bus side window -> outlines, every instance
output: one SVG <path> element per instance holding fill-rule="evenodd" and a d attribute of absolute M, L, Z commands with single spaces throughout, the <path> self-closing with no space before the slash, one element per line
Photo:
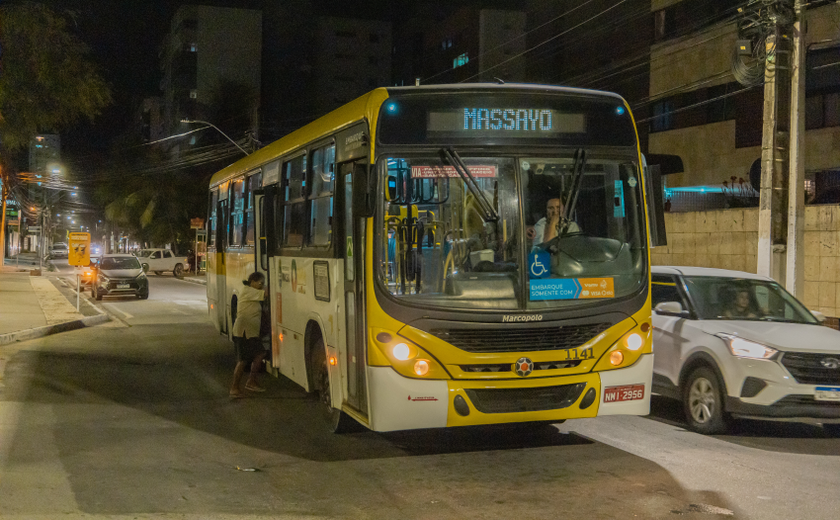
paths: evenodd
<path fill-rule="evenodd" d="M 335 145 L 331 144 L 313 151 L 310 169 L 311 179 L 309 244 L 313 246 L 329 246 L 331 239 L 333 212 L 333 198 L 335 171 Z"/>
<path fill-rule="evenodd" d="M 246 196 L 247 196 L 245 216 L 245 238 L 244 245 L 253 246 L 255 243 L 255 228 L 254 191 L 260 188 L 261 185 L 262 173 L 257 173 L 247 178 L 247 185 Z"/>
<path fill-rule="evenodd" d="M 231 201 L 230 206 L 231 210 L 230 237 L 230 245 L 235 246 L 243 245 L 242 244 L 244 217 L 244 197 L 245 183 L 244 179 L 238 179 L 233 182 L 231 189 Z"/>
<path fill-rule="evenodd" d="M 304 237 L 306 230 L 306 184 L 305 180 L 306 164 L 306 155 L 301 155 L 283 163 L 283 191 L 285 195 L 285 203 L 283 209 L 283 220 L 284 226 L 283 239 L 283 245 L 291 247 L 301 247 L 304 242 Z"/>
<path fill-rule="evenodd" d="M 217 213 L 217 208 L 219 196 L 218 188 L 211 190 L 209 205 L 208 206 L 208 247 L 215 250 L 216 244 Z"/>

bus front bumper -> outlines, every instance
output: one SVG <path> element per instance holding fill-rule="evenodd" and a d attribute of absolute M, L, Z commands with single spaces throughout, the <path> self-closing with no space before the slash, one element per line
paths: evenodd
<path fill-rule="evenodd" d="M 524 422 L 551 421 L 619 414 L 642 415 L 649 413 L 651 379 L 653 354 L 642 355 L 632 366 L 621 369 L 560 377 L 485 381 L 453 380 L 422 380 L 403 377 L 390 367 L 369 367 L 371 428 L 377 431 L 387 431 Z"/>

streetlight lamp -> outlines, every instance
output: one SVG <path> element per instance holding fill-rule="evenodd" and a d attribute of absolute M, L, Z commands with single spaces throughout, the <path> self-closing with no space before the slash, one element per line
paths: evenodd
<path fill-rule="evenodd" d="M 191 124 L 205 124 L 215 129 L 216 130 L 232 143 L 241 151 L 247 156 L 251 155 L 245 150 L 231 138 L 220 129 L 211 123 L 203 120 L 198 120 L 182 119 L 180 123 Z"/>

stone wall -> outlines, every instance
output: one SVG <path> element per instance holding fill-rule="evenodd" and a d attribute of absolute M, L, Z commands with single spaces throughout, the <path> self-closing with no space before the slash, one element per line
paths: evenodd
<path fill-rule="evenodd" d="M 720 268 L 745 271 L 755 274 L 757 267 L 758 208 L 743 208 L 700 212 L 666 213 L 665 218 L 669 246 L 653 248 L 651 257 L 653 265 L 676 265 Z M 806 206 L 805 217 L 805 292 L 802 301 L 808 308 L 819 311 L 829 317 L 840 317 L 840 225 L 840 206 Z"/>

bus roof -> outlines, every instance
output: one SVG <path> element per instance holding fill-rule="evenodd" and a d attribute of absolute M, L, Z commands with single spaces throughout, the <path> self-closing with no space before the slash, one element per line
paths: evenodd
<path fill-rule="evenodd" d="M 414 93 L 428 93 L 476 90 L 517 91 L 530 91 L 542 93 L 564 93 L 570 95 L 612 97 L 626 105 L 624 99 L 619 95 L 611 92 L 537 84 L 500 83 L 460 83 L 437 85 L 386 87 L 376 89 L 336 109 L 261 149 L 224 168 L 212 176 L 210 183 L 211 187 L 259 167 L 292 151 L 302 145 L 339 130 L 366 117 L 374 125 L 378 116 L 378 107 L 391 95 Z"/>
<path fill-rule="evenodd" d="M 219 184 L 228 179 L 252 170 L 292 151 L 302 145 L 339 130 L 348 125 L 366 118 L 373 120 L 378 114 L 378 107 L 389 96 L 385 88 L 378 88 L 346 104 L 247 156 L 221 170 L 212 176 L 210 183 L 211 187 Z"/>

